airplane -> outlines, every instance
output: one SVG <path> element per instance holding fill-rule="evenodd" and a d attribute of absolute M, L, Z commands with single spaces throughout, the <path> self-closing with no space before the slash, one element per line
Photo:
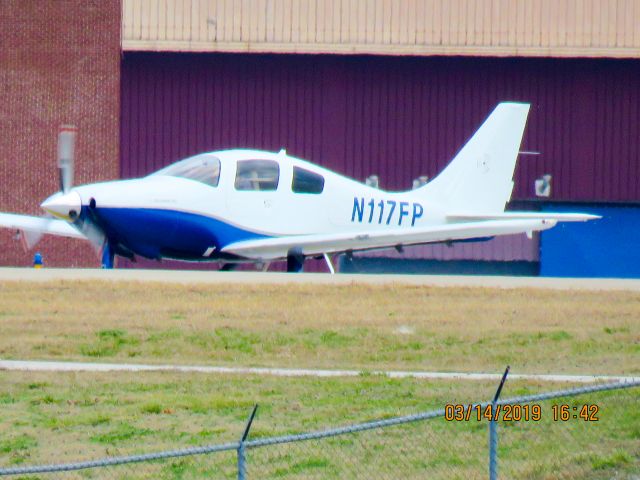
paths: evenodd
<path fill-rule="evenodd" d="M 61 190 L 42 202 L 41 207 L 50 217 L 40 217 L 0 213 L 0 226 L 24 231 L 31 247 L 43 233 L 91 241 L 102 256 L 102 268 L 113 268 L 115 255 L 134 260 L 138 256 L 146 258 L 221 262 L 223 270 L 232 269 L 235 264 L 247 262 L 268 266 L 271 261 L 286 260 L 289 273 L 302 271 L 306 257 L 324 258 L 331 273 L 335 272 L 329 255 L 374 249 L 393 248 L 400 250 L 409 245 L 491 238 L 498 235 L 531 233 L 552 228 L 558 221 L 587 221 L 600 217 L 578 213 L 518 212 L 504 210 L 513 190 L 513 176 L 530 104 L 507 102 L 498 105 L 471 138 L 439 175 L 425 185 L 406 192 L 390 192 L 369 186 L 288 154 L 284 149 L 277 153 L 247 149 L 234 149 L 202 153 L 170 165 L 145 177 L 72 186 L 75 128 L 64 126 L 59 134 L 58 157 Z"/>

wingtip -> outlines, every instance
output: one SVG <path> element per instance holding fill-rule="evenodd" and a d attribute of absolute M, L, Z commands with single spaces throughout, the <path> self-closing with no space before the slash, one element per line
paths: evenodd
<path fill-rule="evenodd" d="M 603 217 L 599 215 L 589 214 L 576 213 L 578 214 L 566 214 L 574 218 L 570 219 L 567 219 L 567 221 L 582 221 L 584 222 L 593 220 L 597 220 L 602 218 Z"/>

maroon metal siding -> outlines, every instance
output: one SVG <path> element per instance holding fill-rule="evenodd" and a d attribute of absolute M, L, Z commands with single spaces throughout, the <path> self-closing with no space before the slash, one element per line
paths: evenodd
<path fill-rule="evenodd" d="M 454 243 L 450 245 L 442 244 L 431 244 L 406 247 L 401 254 L 394 249 L 390 249 L 370 252 L 362 252 L 361 256 L 372 257 L 382 257 L 410 259 L 424 259 L 448 261 L 453 260 L 517 261 L 524 261 L 535 262 L 539 261 L 539 240 L 537 235 L 530 239 L 524 235 L 515 235 L 499 236 L 487 241 Z"/>
<path fill-rule="evenodd" d="M 534 198 L 533 181 L 546 172 L 553 176 L 551 200 L 640 202 L 640 60 L 570 59 L 514 59 L 447 57 L 389 57 L 365 56 L 125 53 L 122 70 L 121 174 L 124 178 L 143 175 L 186 156 L 207 150 L 242 147 L 277 150 L 285 146 L 288 152 L 361 180 L 372 174 L 379 174 L 381 187 L 390 190 L 410 189 L 412 179 L 420 175 L 435 176 L 449 161 L 499 101 L 528 101 L 533 105 L 522 149 L 542 152 L 539 156 L 522 156 L 517 169 L 514 199 Z M 515 258 L 530 259 L 536 243 L 514 240 Z M 502 257 L 484 246 L 470 254 L 487 259 Z"/>
<path fill-rule="evenodd" d="M 522 149 L 540 151 L 542 155 L 522 157 L 517 171 L 515 198 L 533 198 L 533 180 L 544 172 L 553 174 L 553 200 L 640 201 L 640 60 L 588 60 L 520 59 L 351 57 L 294 55 L 175 54 L 126 53 L 122 71 L 121 173 L 123 177 L 142 175 L 189 154 L 217 148 L 252 147 L 276 150 L 284 146 L 290 152 L 359 179 L 378 173 L 383 189 L 407 189 L 414 177 L 423 174 L 433 176 L 442 169 L 498 102 L 508 100 L 532 102 L 532 109 Z"/>

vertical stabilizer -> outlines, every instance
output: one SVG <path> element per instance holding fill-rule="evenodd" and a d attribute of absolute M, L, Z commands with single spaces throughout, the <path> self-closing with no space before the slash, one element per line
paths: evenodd
<path fill-rule="evenodd" d="M 513 175 L 529 110 L 529 104 L 519 103 L 500 103 L 471 138 L 450 163 L 434 180 L 418 190 L 428 201 L 440 204 L 446 212 L 488 213 L 504 211 L 505 205 L 509 200 L 513 189 Z"/>

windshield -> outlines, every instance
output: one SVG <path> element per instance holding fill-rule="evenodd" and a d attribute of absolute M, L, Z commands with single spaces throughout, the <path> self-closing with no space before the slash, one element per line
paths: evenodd
<path fill-rule="evenodd" d="M 171 176 L 185 178 L 201 182 L 214 187 L 218 186 L 220 171 L 220 160 L 214 156 L 205 154 L 196 156 L 180 161 L 154 173 L 151 175 L 156 175 Z"/>

